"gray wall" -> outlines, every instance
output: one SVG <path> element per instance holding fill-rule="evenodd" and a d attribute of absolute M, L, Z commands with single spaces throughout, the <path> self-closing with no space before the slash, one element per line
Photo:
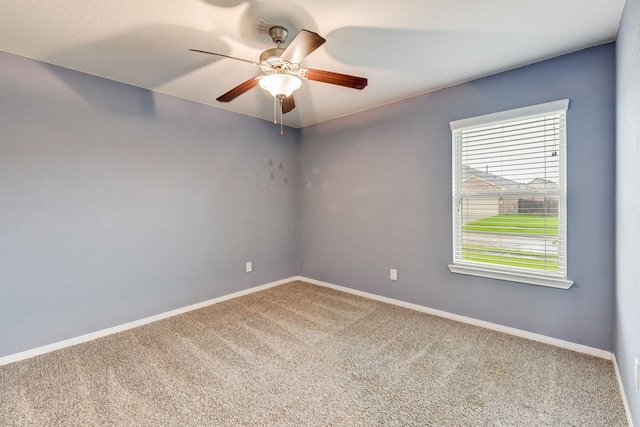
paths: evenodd
<path fill-rule="evenodd" d="M 0 52 L 0 357 L 156 314 L 297 274 L 296 236 L 291 225 L 297 221 L 297 152 L 298 130 L 286 129 L 284 139 L 273 124 L 8 54 Z M 244 273 L 245 261 L 254 262 L 254 273 Z"/>
<path fill-rule="evenodd" d="M 613 347 L 614 255 L 615 73 L 614 46 L 609 44 L 578 52 L 303 129 L 300 148 L 300 208 L 299 221 L 300 273 L 305 276 L 369 292 L 610 351 Z M 568 291 L 449 273 L 447 266 L 452 257 L 451 206 L 451 146 L 450 121 L 564 98 L 571 100 L 568 121 L 568 272 L 575 285 Z M 398 268 L 398 282 L 389 281 L 389 268 Z"/>
<path fill-rule="evenodd" d="M 616 197 L 617 201 L 616 214 L 616 294 L 616 330 L 615 353 L 629 406 L 635 425 L 640 425 L 640 393 L 636 388 L 634 382 L 634 358 L 640 359 L 640 167 L 640 0 L 627 0 L 616 45 L 617 73 L 617 158 Z"/>
<path fill-rule="evenodd" d="M 607 44 L 300 130 L 288 129 L 283 139 L 270 123 L 7 54 L 0 53 L 0 327 L 0 356 L 51 343 L 297 274 L 607 350 L 613 350 L 614 252 L 614 81 L 614 46 Z M 577 284 L 567 291 L 453 274 L 446 268 L 451 259 L 451 145 L 448 121 L 563 98 L 572 100 L 568 115 L 569 275 Z M 387 279 L 391 267 L 400 271 L 397 283 Z M 254 273 L 244 274 L 244 261 L 254 261 Z"/>

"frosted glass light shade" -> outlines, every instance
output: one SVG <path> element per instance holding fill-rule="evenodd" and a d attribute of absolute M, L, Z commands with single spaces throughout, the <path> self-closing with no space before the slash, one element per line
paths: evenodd
<path fill-rule="evenodd" d="M 288 74 L 271 74 L 261 78 L 259 81 L 259 86 L 268 91 L 274 97 L 281 95 L 285 97 L 289 96 L 297 89 L 301 87 L 301 80 L 296 76 Z"/>

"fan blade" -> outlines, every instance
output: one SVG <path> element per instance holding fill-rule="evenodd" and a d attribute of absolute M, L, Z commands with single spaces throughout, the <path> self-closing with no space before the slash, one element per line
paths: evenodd
<path fill-rule="evenodd" d="M 223 54 L 205 51 L 203 50 L 193 49 L 189 49 L 189 51 L 208 54 L 227 58 L 235 60 L 244 62 L 260 67 L 261 65 L 253 61 L 248 60 L 231 56 Z"/>
<path fill-rule="evenodd" d="M 299 77 L 309 80 L 316 81 L 362 90 L 367 86 L 368 82 L 366 78 L 349 75 L 327 71 L 312 69 L 301 69 L 299 73 Z"/>
<path fill-rule="evenodd" d="M 282 54 L 281 58 L 290 63 L 298 64 L 307 56 L 323 44 L 324 44 L 326 40 L 316 33 L 303 29 L 302 29 L 292 41 Z"/>
<path fill-rule="evenodd" d="M 235 87 L 229 91 L 217 98 L 216 100 L 220 102 L 227 102 L 231 101 L 244 93 L 258 85 L 261 76 L 255 77 L 248 80 Z"/>
<path fill-rule="evenodd" d="M 285 114 L 289 112 L 295 108 L 295 104 L 293 94 L 281 100 L 282 115 L 283 114 Z"/>

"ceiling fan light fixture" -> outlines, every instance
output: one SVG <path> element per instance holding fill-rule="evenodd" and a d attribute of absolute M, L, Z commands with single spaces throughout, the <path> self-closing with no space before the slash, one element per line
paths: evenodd
<path fill-rule="evenodd" d="M 277 74 L 272 74 L 262 77 L 259 82 L 260 87 L 269 92 L 272 96 L 277 97 L 281 96 L 288 97 L 297 89 L 301 87 L 302 82 L 299 77 L 289 74 L 279 73 Z"/>
<path fill-rule="evenodd" d="M 293 92 L 302 86 L 301 79 L 310 80 L 361 90 L 367 85 L 367 79 L 335 72 L 301 68 L 300 62 L 327 41 L 319 34 L 302 28 L 286 48 L 281 47 L 286 41 L 288 32 L 284 27 L 274 26 L 269 29 L 269 35 L 277 47 L 266 50 L 260 54 L 259 63 L 223 54 L 194 49 L 189 50 L 237 60 L 248 63 L 260 68 L 264 74 L 250 79 L 242 83 L 215 99 L 220 102 L 229 102 L 248 91 L 259 85 L 273 96 L 274 116 L 274 124 L 278 124 L 277 117 L 278 109 L 280 112 L 280 134 L 283 135 L 282 116 L 295 108 Z"/>

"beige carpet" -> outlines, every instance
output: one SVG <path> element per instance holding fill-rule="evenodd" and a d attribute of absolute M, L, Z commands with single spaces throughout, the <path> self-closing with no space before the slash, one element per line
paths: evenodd
<path fill-rule="evenodd" d="M 293 282 L 107 337 L 9 365 L 0 367 L 0 425 L 9 426 L 227 426 L 231 425 L 292 426 L 624 426 L 626 420 L 611 361 L 604 360 L 300 282 Z"/>

